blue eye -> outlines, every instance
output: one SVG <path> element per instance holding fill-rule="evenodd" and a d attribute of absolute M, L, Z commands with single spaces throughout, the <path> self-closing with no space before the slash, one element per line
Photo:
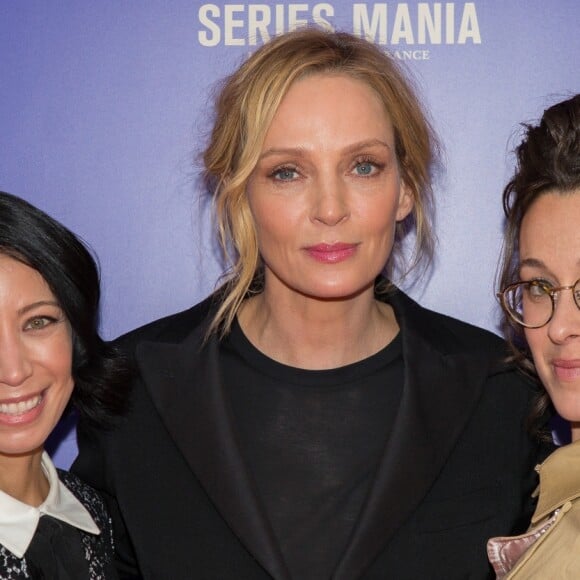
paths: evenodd
<path fill-rule="evenodd" d="M 385 164 L 372 159 L 366 159 L 362 158 L 357 161 L 354 166 L 353 173 L 358 176 L 365 177 L 370 177 L 375 175 L 379 173 L 385 166 Z"/>
<path fill-rule="evenodd" d="M 367 176 L 372 174 L 375 168 L 374 164 L 373 164 L 369 162 L 362 162 L 357 164 L 355 169 L 356 171 L 359 175 Z"/>
<path fill-rule="evenodd" d="M 298 174 L 295 168 L 291 167 L 281 167 L 272 172 L 272 176 L 275 180 L 284 181 L 290 181 L 296 178 Z"/>

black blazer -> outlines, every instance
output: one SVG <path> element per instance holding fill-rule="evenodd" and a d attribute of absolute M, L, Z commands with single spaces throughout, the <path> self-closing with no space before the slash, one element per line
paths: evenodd
<path fill-rule="evenodd" d="M 420 307 L 400 291 L 389 298 L 402 331 L 405 380 L 400 407 L 373 484 L 349 544 L 335 570 L 333 580 L 377 579 L 418 580 L 491 578 L 485 548 L 487 537 L 515 533 L 526 528 L 531 509 L 527 502 L 535 482 L 533 467 L 542 457 L 522 426 L 528 413 L 531 387 L 518 373 L 503 364 L 504 343 L 493 334 Z M 140 373 L 133 387 L 131 411 L 116 429 L 106 434 L 79 425 L 79 455 L 72 470 L 106 495 L 113 511 L 120 572 L 128 577 L 141 575 L 149 579 L 290 580 L 287 568 L 241 453 L 220 376 L 218 339 L 202 344 L 208 317 L 214 310 L 212 297 L 194 308 L 150 324 L 124 337 L 120 343 L 135 359 Z"/>

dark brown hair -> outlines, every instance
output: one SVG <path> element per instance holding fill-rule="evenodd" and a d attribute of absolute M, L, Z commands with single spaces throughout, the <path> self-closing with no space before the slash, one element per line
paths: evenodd
<path fill-rule="evenodd" d="M 541 196 L 547 193 L 567 194 L 580 189 L 580 93 L 571 98 L 558 103 L 545 110 L 538 125 L 524 124 L 524 138 L 515 151 L 516 157 L 516 171 L 503 191 L 503 206 L 506 218 L 506 223 L 499 284 L 500 290 L 519 279 L 519 237 L 522 220 L 531 205 Z M 514 360 L 529 375 L 537 379 L 535 367 L 521 327 L 504 314 L 503 321 L 503 329 L 512 351 Z M 542 388 L 533 412 L 532 421 L 539 420 L 550 406 L 550 400 L 546 391 Z"/>

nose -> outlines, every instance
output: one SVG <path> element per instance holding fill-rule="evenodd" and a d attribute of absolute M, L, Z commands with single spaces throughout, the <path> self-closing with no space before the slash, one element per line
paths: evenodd
<path fill-rule="evenodd" d="M 572 292 L 568 290 L 564 290 L 559 292 L 555 298 L 555 308 L 552 318 L 548 324 L 548 334 L 550 339 L 556 344 L 561 344 L 580 336 L 580 310 L 574 300 Z"/>
<path fill-rule="evenodd" d="M 349 217 L 350 213 L 347 186 L 340 178 L 333 175 L 321 175 L 316 182 L 311 217 L 312 220 L 329 226 L 333 226 L 338 224 Z"/>
<path fill-rule="evenodd" d="M 16 333 L 3 331 L 0 334 L 0 383 L 9 386 L 16 387 L 22 384 L 32 373 L 32 366 L 24 348 Z"/>

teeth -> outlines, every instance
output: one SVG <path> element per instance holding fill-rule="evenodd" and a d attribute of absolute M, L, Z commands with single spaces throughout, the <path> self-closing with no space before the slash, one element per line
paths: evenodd
<path fill-rule="evenodd" d="M 15 416 L 23 414 L 29 411 L 38 405 L 42 401 L 42 396 L 38 395 L 30 399 L 16 403 L 6 403 L 0 404 L 0 413 Z"/>

